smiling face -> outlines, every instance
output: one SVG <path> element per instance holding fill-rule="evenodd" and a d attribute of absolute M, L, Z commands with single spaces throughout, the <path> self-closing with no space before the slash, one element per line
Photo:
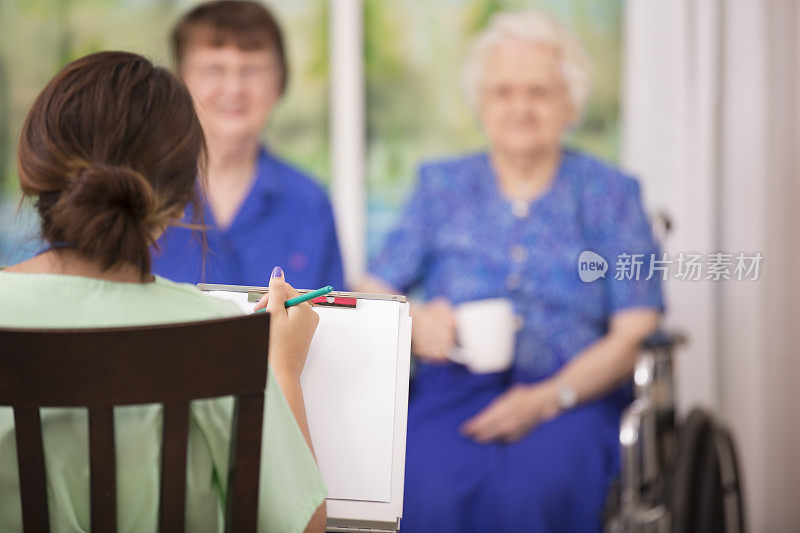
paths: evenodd
<path fill-rule="evenodd" d="M 180 74 L 193 98 L 198 115 L 209 143 L 221 138 L 230 141 L 246 141 L 258 138 L 282 92 L 282 72 L 277 55 L 270 49 L 243 50 L 233 45 L 218 47 L 198 44 L 187 49 L 180 66 Z"/>
<path fill-rule="evenodd" d="M 571 104 L 556 53 L 551 47 L 536 43 L 511 41 L 494 47 L 487 56 L 483 71 L 483 82 L 479 91 L 478 110 L 480 119 L 492 150 L 498 150 L 508 154 L 531 155 L 559 149 L 563 135 L 575 118 L 575 112 Z"/>

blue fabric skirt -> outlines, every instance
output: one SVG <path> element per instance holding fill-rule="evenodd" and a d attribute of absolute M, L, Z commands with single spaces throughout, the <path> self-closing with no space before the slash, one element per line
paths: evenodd
<path fill-rule="evenodd" d="M 456 364 L 437 366 L 420 364 L 412 384 L 409 412 L 403 517 L 401 523 L 402 533 L 429 532 L 590 532 L 602 530 L 602 512 L 610 481 L 619 469 L 618 431 L 620 416 L 630 396 L 616 393 L 602 400 L 579 407 L 537 427 L 517 442 L 480 444 L 459 433 L 460 426 L 520 379 L 509 373 L 475 375 Z"/>

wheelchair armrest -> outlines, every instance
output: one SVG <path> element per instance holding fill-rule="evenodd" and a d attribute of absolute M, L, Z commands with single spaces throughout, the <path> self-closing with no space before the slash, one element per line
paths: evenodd
<path fill-rule="evenodd" d="M 646 338 L 642 343 L 642 348 L 646 350 L 653 350 L 663 348 L 673 348 L 681 345 L 685 343 L 687 339 L 682 333 L 676 332 L 671 332 L 663 330 L 659 330 Z"/>

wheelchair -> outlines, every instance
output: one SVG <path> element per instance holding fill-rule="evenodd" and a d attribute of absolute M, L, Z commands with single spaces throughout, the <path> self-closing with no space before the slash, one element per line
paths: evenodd
<path fill-rule="evenodd" d="M 673 371 L 673 351 L 686 341 L 682 335 L 659 332 L 645 341 L 634 371 L 634 401 L 622 415 L 619 436 L 621 463 L 620 476 L 610 489 L 604 521 L 606 533 L 743 533 L 745 529 L 744 501 L 735 446 L 730 432 L 711 415 L 700 409 L 693 409 L 683 421 L 676 418 Z"/>

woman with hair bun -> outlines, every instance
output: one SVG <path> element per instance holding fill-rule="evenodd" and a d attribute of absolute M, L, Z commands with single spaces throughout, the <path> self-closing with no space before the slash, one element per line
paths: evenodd
<path fill-rule="evenodd" d="M 36 199 L 42 236 L 49 245 L 35 257 L 0 271 L 0 328 L 116 327 L 201 320 L 237 315 L 241 312 L 228 302 L 207 297 L 195 288 L 152 275 L 149 250 L 166 228 L 180 220 L 187 205 L 194 204 L 198 177 L 205 156 L 204 137 L 189 94 L 177 77 L 136 54 L 105 51 L 76 60 L 60 71 L 35 100 L 22 129 L 17 159 L 23 195 Z M 259 531 L 323 531 L 325 521 L 325 490 L 311 447 L 299 378 L 318 318 L 307 303 L 285 309 L 282 302 L 296 293 L 284 279 L 282 268 L 275 266 L 270 283 L 272 298 L 256 306 L 270 310 L 272 321 L 269 384 L 266 390 L 264 453 L 261 470 Z M 159 491 L 161 414 L 156 406 L 132 406 L 115 410 L 117 452 L 118 530 L 123 531 L 156 531 Z M 82 409 L 46 409 L 42 413 L 51 531 L 89 531 L 87 416 Z M 231 407 L 230 398 L 193 402 L 187 462 L 186 531 L 218 531 L 224 500 Z M 12 409 L 0 407 L 0 531 L 20 531 L 22 526 Z"/>

